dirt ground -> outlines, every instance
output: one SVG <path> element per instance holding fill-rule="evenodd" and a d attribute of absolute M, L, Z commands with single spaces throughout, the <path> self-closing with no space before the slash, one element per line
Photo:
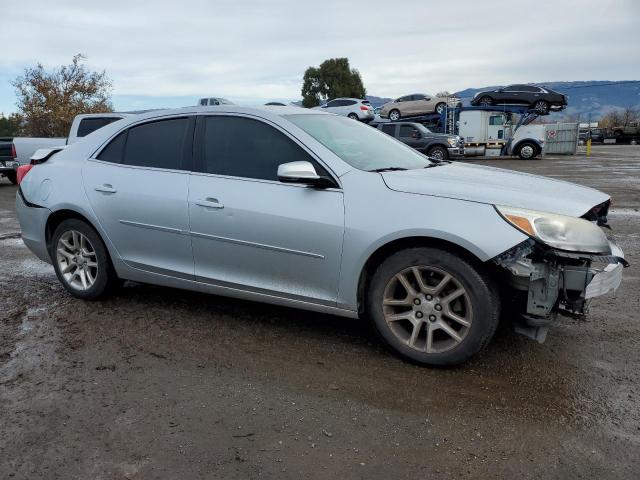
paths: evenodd
<path fill-rule="evenodd" d="M 640 146 L 595 146 L 593 156 L 551 157 L 535 161 L 503 160 L 476 162 L 561 178 L 601 189 L 613 195 L 615 208 L 610 217 L 614 237 L 631 264 L 615 297 L 597 298 L 586 321 L 561 319 L 541 346 L 502 327 L 486 351 L 465 366 L 453 369 L 430 369 L 410 365 L 389 354 L 374 337 L 366 322 L 151 286 L 128 283 L 114 298 L 93 304 L 71 298 L 57 282 L 52 267 L 36 259 L 22 244 L 13 204 L 16 188 L 0 180 L 0 478 L 30 479 L 353 478 L 379 479 L 410 478 L 573 478 L 640 479 Z"/>

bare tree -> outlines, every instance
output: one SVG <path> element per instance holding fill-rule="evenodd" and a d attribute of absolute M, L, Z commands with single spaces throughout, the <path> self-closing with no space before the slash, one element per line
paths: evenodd
<path fill-rule="evenodd" d="M 41 64 L 26 68 L 23 75 L 15 79 L 12 83 L 16 90 L 18 108 L 24 119 L 23 131 L 26 135 L 51 137 L 66 136 L 74 117 L 83 113 L 99 113 L 112 111 L 110 96 L 112 84 L 104 71 L 100 72 L 89 71 L 81 62 L 87 58 L 81 54 L 73 56 L 71 64 L 48 71 Z"/>

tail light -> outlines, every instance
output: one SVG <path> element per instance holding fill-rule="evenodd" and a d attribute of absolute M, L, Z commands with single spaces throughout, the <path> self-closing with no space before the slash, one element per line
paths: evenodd
<path fill-rule="evenodd" d="M 11 149 L 11 156 L 15 159 L 17 156 L 15 145 L 12 142 Z"/>
<path fill-rule="evenodd" d="M 360 110 L 364 111 L 368 111 L 369 109 L 369 107 L 365 106 L 360 106 Z"/>
<path fill-rule="evenodd" d="M 34 166 L 33 164 L 29 164 L 25 165 L 22 165 L 17 168 L 17 181 L 19 185 L 23 179 L 26 175 Z"/>

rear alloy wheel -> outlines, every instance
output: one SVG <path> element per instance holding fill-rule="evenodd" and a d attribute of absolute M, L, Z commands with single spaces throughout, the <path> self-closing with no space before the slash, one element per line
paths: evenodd
<path fill-rule="evenodd" d="M 537 149 L 532 143 L 526 142 L 519 146 L 517 154 L 521 159 L 526 160 L 534 159 L 537 154 Z"/>
<path fill-rule="evenodd" d="M 432 158 L 438 161 L 448 160 L 448 152 L 444 147 L 440 146 L 435 146 L 428 151 L 428 157 Z"/>
<path fill-rule="evenodd" d="M 389 119 L 393 121 L 398 121 L 401 117 L 400 111 L 396 109 L 394 109 L 390 111 L 389 115 Z"/>
<path fill-rule="evenodd" d="M 485 107 L 491 106 L 493 105 L 493 101 L 491 97 L 487 96 L 484 96 L 479 99 L 478 104 Z"/>
<path fill-rule="evenodd" d="M 537 101 L 536 101 L 533 107 L 535 111 L 541 114 L 545 114 L 546 115 L 549 111 L 549 103 L 543 100 L 539 100 Z"/>
<path fill-rule="evenodd" d="M 445 112 L 446 108 L 446 104 L 444 103 L 438 103 L 435 107 L 435 112 L 441 115 Z"/>
<path fill-rule="evenodd" d="M 359 119 L 357 115 L 358 114 L 353 113 L 349 113 L 348 116 L 348 118 L 358 121 Z"/>
<path fill-rule="evenodd" d="M 432 365 L 455 365 L 465 361 L 485 346 L 493 335 L 498 322 L 498 303 L 494 291 L 483 277 L 466 261 L 444 250 L 424 247 L 408 249 L 394 254 L 383 262 L 374 275 L 367 304 L 369 314 L 377 331 L 383 339 L 394 351 L 415 362 Z"/>
<path fill-rule="evenodd" d="M 77 298 L 89 300 L 97 299 L 107 294 L 118 280 L 111 264 L 106 247 L 95 230 L 83 221 L 75 219 L 70 219 L 62 222 L 55 230 L 52 238 L 50 255 L 58 278 L 67 291 Z"/>

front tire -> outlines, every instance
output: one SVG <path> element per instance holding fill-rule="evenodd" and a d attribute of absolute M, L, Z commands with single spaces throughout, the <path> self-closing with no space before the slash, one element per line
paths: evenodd
<path fill-rule="evenodd" d="M 448 160 L 448 153 L 447 149 L 441 146 L 435 146 L 428 150 L 427 156 L 433 158 L 438 161 Z"/>
<path fill-rule="evenodd" d="M 57 277 L 67 291 L 77 298 L 88 300 L 96 300 L 105 296 L 111 291 L 118 281 L 107 250 L 102 240 L 96 231 L 85 222 L 77 219 L 69 219 L 60 223 L 53 233 L 50 249 L 50 254 Z"/>
<path fill-rule="evenodd" d="M 446 103 L 438 103 L 435 107 L 435 112 L 441 115 L 445 112 L 446 108 Z"/>
<path fill-rule="evenodd" d="M 350 113 L 346 116 L 348 116 L 348 118 L 358 121 L 359 121 L 359 116 L 358 118 L 357 114 L 353 113 Z"/>
<path fill-rule="evenodd" d="M 549 113 L 549 103 L 543 100 L 539 100 L 534 103 L 533 108 L 534 110 L 540 114 L 541 114 L 545 115 Z"/>
<path fill-rule="evenodd" d="M 465 260 L 445 250 L 434 248 L 420 247 L 400 251 L 385 259 L 373 275 L 367 299 L 367 312 L 377 332 L 388 347 L 403 357 L 419 364 L 445 366 L 463 363 L 486 346 L 495 332 L 499 317 L 499 300 L 494 289 L 483 275 Z"/>
<path fill-rule="evenodd" d="M 533 159 L 537 156 L 538 152 L 537 148 L 533 143 L 529 142 L 525 142 L 518 146 L 517 153 L 520 159 L 529 160 Z"/>
<path fill-rule="evenodd" d="M 389 119 L 392 121 L 396 121 L 400 120 L 401 116 L 400 110 L 394 109 L 389 112 Z"/>

